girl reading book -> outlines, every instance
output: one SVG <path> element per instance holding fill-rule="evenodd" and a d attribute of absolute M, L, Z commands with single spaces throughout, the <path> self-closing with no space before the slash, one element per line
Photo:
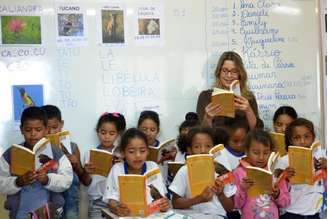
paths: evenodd
<path fill-rule="evenodd" d="M 145 134 L 137 129 L 133 128 L 129 128 L 123 135 L 119 147 L 124 157 L 124 162 L 116 163 L 112 168 L 106 182 L 106 188 L 103 200 L 104 199 L 113 213 L 119 216 L 126 216 L 130 215 L 130 210 L 126 204 L 120 202 L 120 194 L 119 181 L 118 176 L 124 174 L 132 174 L 143 175 L 147 172 L 158 167 L 157 163 L 150 161 L 146 161 L 148 153 L 148 149 L 147 138 Z M 169 203 L 167 198 L 165 198 L 166 190 L 163 179 L 161 174 L 157 174 L 153 179 L 148 181 L 146 190 L 147 204 L 149 204 L 157 199 L 158 199 L 159 209 L 162 211 L 167 211 L 169 208 Z M 151 188 L 154 188 L 156 195 L 151 194 Z"/>
<path fill-rule="evenodd" d="M 147 139 L 147 142 L 148 146 L 158 147 L 160 143 L 157 139 L 160 129 L 160 122 L 158 113 L 154 111 L 145 111 L 141 112 L 138 122 L 138 129 L 142 131 L 146 135 Z"/>
<path fill-rule="evenodd" d="M 242 159 L 239 166 L 234 171 L 237 189 L 237 191 L 234 197 L 234 203 L 236 208 L 240 209 L 241 213 L 241 218 L 247 219 L 254 218 L 279 219 L 279 213 L 278 208 L 288 206 L 290 202 L 290 198 L 287 187 L 287 182 L 284 180 L 276 186 L 273 187 L 271 194 L 262 194 L 254 196 L 248 196 L 248 190 L 254 185 L 254 181 L 247 177 L 246 168 L 250 166 L 266 169 L 268 169 L 268 160 L 271 153 L 274 149 L 273 143 L 269 134 L 264 131 L 256 130 L 249 132 L 245 140 L 244 146 L 246 150 L 246 157 Z"/>
<path fill-rule="evenodd" d="M 292 184 L 290 188 L 291 204 L 285 208 L 286 213 L 280 217 L 284 219 L 307 218 L 316 219 L 320 218 L 319 213 L 324 210 L 325 189 L 326 180 L 320 179 L 313 183 L 313 185 L 305 184 Z M 314 127 L 312 122 L 306 119 L 302 118 L 298 118 L 289 125 L 286 130 L 285 134 L 285 138 L 287 149 L 292 146 L 298 146 L 307 148 L 311 148 L 311 147 L 315 140 L 315 136 Z M 319 169 L 326 171 L 327 167 L 326 152 L 319 147 L 312 149 L 313 158 L 314 166 L 316 171 L 321 170 Z M 288 167 L 289 161 L 288 155 L 286 155 L 280 159 L 277 165 L 277 169 L 285 169 L 286 167 L 289 174 L 289 178 L 292 179 L 295 173 L 294 168 Z M 305 158 L 303 161 L 305 162 Z"/>
<path fill-rule="evenodd" d="M 231 198 L 234 194 L 236 190 L 235 186 L 228 185 L 224 186 L 222 182 L 218 180 L 216 180 L 214 185 L 206 187 L 199 195 L 192 197 L 191 190 L 189 185 L 188 172 L 187 166 L 185 165 L 179 169 L 172 183 L 169 188 L 173 194 L 172 203 L 174 208 L 185 209 L 192 208 L 203 213 L 207 213 L 224 217 L 226 216 L 226 211 L 231 211 L 233 208 L 233 203 Z M 191 129 L 188 133 L 187 142 L 187 151 L 189 155 L 208 154 L 211 148 L 213 147 L 215 139 L 212 129 L 208 128 L 202 128 L 199 127 Z"/>
<path fill-rule="evenodd" d="M 284 134 L 286 129 L 290 123 L 296 119 L 297 119 L 297 113 L 293 107 L 287 106 L 280 106 L 275 112 L 273 118 L 273 127 L 275 132 Z"/>
<path fill-rule="evenodd" d="M 98 138 L 100 143 L 97 147 L 97 149 L 103 150 L 114 153 L 114 162 L 115 160 L 115 149 L 116 143 L 119 139 L 120 135 L 124 132 L 126 125 L 125 119 L 123 115 L 118 113 L 106 113 L 99 117 L 96 128 Z M 94 164 L 90 162 L 88 157 L 84 160 L 88 160 L 84 167 L 90 179 L 89 180 L 88 194 L 89 198 L 88 218 L 96 219 L 97 218 L 102 218 L 101 213 L 101 208 L 106 207 L 108 204 L 102 201 L 102 197 L 104 193 L 106 185 L 106 177 L 101 175 L 97 175 L 93 174 L 96 168 Z"/>

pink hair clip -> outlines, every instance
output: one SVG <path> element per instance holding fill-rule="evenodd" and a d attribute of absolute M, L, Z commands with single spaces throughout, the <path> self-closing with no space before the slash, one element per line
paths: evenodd
<path fill-rule="evenodd" d="M 101 116 L 104 116 L 110 114 L 108 112 L 104 112 Z"/>
<path fill-rule="evenodd" d="M 112 115 L 118 118 L 119 116 L 120 118 L 120 113 L 116 112 L 111 113 Z"/>

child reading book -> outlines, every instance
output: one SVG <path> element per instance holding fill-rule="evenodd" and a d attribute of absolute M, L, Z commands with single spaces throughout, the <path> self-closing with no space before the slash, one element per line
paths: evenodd
<path fill-rule="evenodd" d="M 297 119 L 298 116 L 297 113 L 293 107 L 289 106 L 280 106 L 275 112 L 273 118 L 273 124 L 274 132 L 284 134 L 286 129 L 290 123 L 296 119 Z"/>
<path fill-rule="evenodd" d="M 119 148 L 124 156 L 124 162 L 115 164 L 111 170 L 106 182 L 106 190 L 103 199 L 107 202 L 110 209 L 113 213 L 119 216 L 128 216 L 132 211 L 127 204 L 121 201 L 122 197 L 120 191 L 119 175 L 127 175 L 131 174 L 142 175 L 154 169 L 158 168 L 157 164 L 151 161 L 146 161 L 148 153 L 148 147 L 147 138 L 145 134 L 137 129 L 133 128 L 130 128 L 123 134 Z M 169 203 L 167 198 L 165 198 L 166 190 L 161 174 L 157 174 L 152 180 L 147 180 L 146 199 L 147 205 L 159 198 L 159 209 L 162 211 L 167 211 L 169 207 Z M 151 194 L 151 188 L 155 188 L 157 195 L 155 196 Z M 138 191 L 143 188 L 134 188 Z M 139 186 L 144 188 L 144 184 Z"/>
<path fill-rule="evenodd" d="M 106 113 L 102 114 L 98 120 L 96 128 L 98 138 L 100 143 L 97 147 L 98 150 L 102 150 L 115 153 L 117 148 L 115 144 L 120 136 L 125 130 L 126 124 L 124 116 L 118 113 Z M 88 214 L 88 218 L 96 219 L 101 217 L 101 208 L 106 207 L 107 203 L 103 202 L 102 198 L 106 188 L 106 176 L 95 174 L 97 168 L 94 163 L 90 160 L 90 155 L 88 152 L 86 159 L 87 162 L 84 167 L 87 173 L 91 175 L 90 184 L 88 188 L 89 203 Z"/>
<path fill-rule="evenodd" d="M 70 145 L 67 146 L 70 148 L 66 148 L 61 142 L 58 142 L 60 147 L 69 160 L 73 168 L 74 173 L 73 176 L 73 180 L 72 184 L 69 189 L 64 192 L 63 194 L 65 201 L 63 218 L 72 219 L 76 218 L 76 219 L 80 218 L 79 211 L 79 203 L 80 201 L 79 192 L 80 180 L 84 185 L 88 185 L 88 178 L 85 173 L 84 169 L 82 166 L 80 158 L 80 152 L 78 147 L 76 143 L 70 141 Z M 55 134 L 61 132 L 63 128 L 64 124 L 64 120 L 62 118 L 61 112 L 59 108 L 53 105 L 46 105 L 41 107 L 46 111 L 48 119 L 48 134 Z"/>
<path fill-rule="evenodd" d="M 160 121 L 158 113 L 154 111 L 142 111 L 139 117 L 138 122 L 138 126 L 137 124 L 138 129 L 142 131 L 147 137 L 147 141 L 149 146 L 158 147 L 160 143 L 157 139 L 157 135 L 159 134 L 160 128 Z"/>
<path fill-rule="evenodd" d="M 62 208 L 64 203 L 60 196 L 51 196 L 55 199 L 50 200 L 50 193 L 62 192 L 70 187 L 73 175 L 70 163 L 66 156 L 55 146 L 51 146 L 52 154 L 50 159 L 56 160 L 59 164 L 57 170 L 50 172 L 43 172 L 29 171 L 20 176 L 13 175 L 11 172 L 12 160 L 10 159 L 11 155 L 11 148 L 7 149 L 2 156 L 0 160 L 0 192 L 7 195 L 7 199 L 5 203 L 5 207 L 9 212 L 9 218 L 26 219 L 29 213 L 45 205 L 52 200 L 54 206 Z M 21 119 L 21 124 L 20 128 L 25 141 L 21 145 L 31 150 L 37 142 L 41 140 L 47 133 L 47 118 L 46 114 L 42 108 L 33 106 L 25 109 L 22 114 Z M 36 159 L 41 159 L 41 156 Z M 42 163 L 44 161 L 38 160 Z"/>
<path fill-rule="evenodd" d="M 225 147 L 218 156 L 216 156 L 215 160 L 225 166 L 229 170 L 231 171 L 236 168 L 239 164 L 240 159 L 245 156 L 245 150 L 243 146 L 244 141 L 249 129 L 248 123 L 245 117 L 238 116 L 237 114 L 235 118 L 230 118 L 225 120 L 221 129 L 217 129 L 216 132 L 219 136 L 221 131 L 221 133 L 227 132 L 228 136 L 226 142 L 217 142 L 219 143 L 223 143 Z"/>
<path fill-rule="evenodd" d="M 231 198 L 234 194 L 236 190 L 235 186 L 228 185 L 224 186 L 222 182 L 217 179 L 213 185 L 208 186 L 198 195 L 192 196 L 190 184 L 188 177 L 188 169 L 186 165 L 179 169 L 172 183 L 169 188 L 173 193 L 172 203 L 174 208 L 183 209 L 192 208 L 203 213 L 208 213 L 223 216 L 221 217 L 226 217 L 226 211 L 231 211 L 233 208 L 233 203 Z M 189 131 L 188 136 L 187 150 L 189 155 L 208 154 L 210 150 L 214 144 L 214 134 L 210 128 L 194 128 Z M 214 178 L 214 171 L 213 176 Z"/>
<path fill-rule="evenodd" d="M 280 159 L 277 165 L 277 169 L 283 169 L 287 168 L 292 185 L 290 186 L 291 205 L 285 208 L 286 213 L 280 217 L 286 219 L 293 218 L 319 218 L 319 214 L 322 210 L 323 202 L 325 198 L 323 194 L 325 190 L 325 180 L 321 179 L 313 183 L 292 184 L 293 180 L 295 173 L 295 169 L 289 166 L 289 154 Z M 293 146 L 297 146 L 309 148 L 314 143 L 315 137 L 314 127 L 311 121 L 303 118 L 298 118 L 289 125 L 286 130 L 285 135 L 287 150 L 289 153 L 289 147 Z M 326 171 L 327 167 L 326 152 L 320 147 L 312 148 L 313 164 L 308 166 L 314 166 L 314 170 L 322 170 Z M 301 158 L 304 163 L 307 160 Z"/>
<path fill-rule="evenodd" d="M 268 160 L 271 153 L 274 149 L 273 143 L 269 134 L 264 131 L 259 130 L 249 131 L 244 144 L 246 153 L 246 157 L 242 160 L 240 164 L 234 171 L 236 183 L 238 189 L 234 197 L 234 203 L 236 208 L 240 209 L 241 213 L 241 218 L 247 219 L 252 218 L 262 218 L 279 219 L 279 213 L 278 208 L 288 206 L 290 202 L 290 198 L 287 187 L 287 184 L 285 180 L 281 181 L 278 185 L 273 187 L 271 194 L 262 194 L 255 196 L 248 195 L 248 191 L 254 185 L 254 181 L 247 177 L 246 170 L 248 166 L 258 167 L 259 168 L 268 169 Z"/>

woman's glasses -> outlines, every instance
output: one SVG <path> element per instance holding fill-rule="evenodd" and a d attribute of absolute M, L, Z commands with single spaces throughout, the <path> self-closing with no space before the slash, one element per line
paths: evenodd
<path fill-rule="evenodd" d="M 239 75 L 239 71 L 236 69 L 232 69 L 230 70 L 226 68 L 222 68 L 221 71 L 221 72 L 224 76 L 228 76 L 230 72 L 230 75 L 234 77 L 238 77 Z"/>

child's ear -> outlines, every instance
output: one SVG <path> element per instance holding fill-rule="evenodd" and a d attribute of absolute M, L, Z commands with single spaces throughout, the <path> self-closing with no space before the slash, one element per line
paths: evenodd
<path fill-rule="evenodd" d="M 60 123 L 60 128 L 61 130 L 64 126 L 64 120 L 61 120 Z"/>

